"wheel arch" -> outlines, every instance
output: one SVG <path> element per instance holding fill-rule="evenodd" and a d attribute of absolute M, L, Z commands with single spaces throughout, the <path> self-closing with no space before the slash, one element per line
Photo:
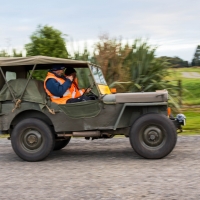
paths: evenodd
<path fill-rule="evenodd" d="M 12 120 L 10 124 L 10 129 L 13 129 L 14 126 L 22 120 L 29 118 L 35 118 L 39 119 L 44 122 L 48 125 L 52 127 L 53 127 L 53 124 L 51 120 L 48 116 L 41 112 L 36 110 L 25 110 L 27 111 L 23 111 L 17 114 Z"/>
<path fill-rule="evenodd" d="M 152 113 L 162 114 L 166 115 L 167 113 L 167 103 L 165 102 L 159 102 L 157 103 L 125 103 L 116 121 L 114 126 L 114 130 L 116 130 L 118 128 L 126 127 L 130 126 L 139 118 L 144 115 Z"/>

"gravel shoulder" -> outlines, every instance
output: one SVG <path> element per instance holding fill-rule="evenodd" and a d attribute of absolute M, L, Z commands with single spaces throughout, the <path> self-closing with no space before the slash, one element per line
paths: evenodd
<path fill-rule="evenodd" d="M 111 199 L 115 200 L 140 199 L 200 199 L 200 136 L 179 136 L 177 144 L 173 152 L 164 159 L 154 160 L 149 160 L 139 157 L 131 148 L 128 138 L 118 138 L 103 140 L 88 141 L 83 139 L 72 139 L 67 147 L 60 151 L 52 152 L 45 161 L 32 163 L 23 161 L 13 152 L 10 141 L 6 139 L 0 139 L 0 189 L 1 187 L 0 199 L 66 199 Z"/>

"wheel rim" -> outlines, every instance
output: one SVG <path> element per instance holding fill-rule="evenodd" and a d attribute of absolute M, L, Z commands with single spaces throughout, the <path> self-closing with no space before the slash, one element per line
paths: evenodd
<path fill-rule="evenodd" d="M 140 135 L 140 141 L 145 148 L 152 149 L 158 149 L 162 147 L 165 144 L 166 140 L 166 133 L 164 129 L 163 128 L 156 125 L 150 125 L 152 126 L 148 126 L 141 130 Z"/>
<path fill-rule="evenodd" d="M 31 128 L 24 130 L 21 135 L 20 140 L 21 145 L 25 151 L 33 153 L 37 152 L 42 148 L 43 144 L 43 139 L 41 134 L 38 130 L 34 129 L 29 129 Z"/>

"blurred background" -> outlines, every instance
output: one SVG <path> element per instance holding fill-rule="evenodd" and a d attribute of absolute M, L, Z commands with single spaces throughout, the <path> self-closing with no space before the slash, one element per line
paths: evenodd
<path fill-rule="evenodd" d="M 79 0 L 69 1 L 60 0 L 54 1 L 40 0 L 30 1 L 21 0 L 16 2 L 12 1 L 7 2 L 0 0 L 0 57 L 7 57 L 12 56 L 16 57 L 41 55 L 88 61 L 101 65 L 108 85 L 112 88 L 117 88 L 117 92 L 129 92 L 152 91 L 163 89 L 168 89 L 170 96 L 170 104 L 173 108 L 174 113 L 181 112 L 185 114 L 187 118 L 187 124 L 184 128 L 183 134 L 200 134 L 200 27 L 198 24 L 200 2 L 194 0 L 177 2 L 170 0 L 166 1 L 152 0 L 112 0 L 108 1 L 104 0 L 98 1 L 87 0 L 83 1 Z M 36 72 L 34 75 L 36 79 L 43 79 L 46 75 L 46 70 L 41 73 Z"/>

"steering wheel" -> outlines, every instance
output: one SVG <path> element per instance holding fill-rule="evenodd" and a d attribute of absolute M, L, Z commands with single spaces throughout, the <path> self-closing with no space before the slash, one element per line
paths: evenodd
<path fill-rule="evenodd" d="M 84 95 L 86 93 L 87 89 L 91 88 L 90 92 L 88 92 L 92 94 L 93 97 L 94 96 L 97 100 L 98 97 L 92 90 L 95 84 L 91 84 L 93 85 L 90 85 L 87 87 L 82 95 Z M 87 95 L 87 96 L 91 96 L 92 95 Z"/>
<path fill-rule="evenodd" d="M 93 84 L 89 85 L 85 90 L 82 95 L 84 95 L 89 88 L 92 88 L 90 89 L 92 90 L 95 84 L 94 82 Z M 93 94 L 94 94 L 92 91 L 89 91 Z"/>

